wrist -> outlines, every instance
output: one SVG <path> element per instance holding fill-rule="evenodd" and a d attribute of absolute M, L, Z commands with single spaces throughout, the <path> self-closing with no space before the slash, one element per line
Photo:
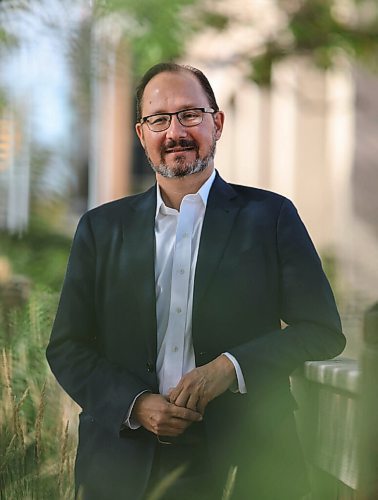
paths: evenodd
<path fill-rule="evenodd" d="M 149 392 L 145 392 L 141 394 L 140 394 L 135 401 L 133 408 L 129 417 L 135 420 L 138 420 L 138 416 L 140 413 L 144 400 L 149 397 L 151 393 Z"/>
<path fill-rule="evenodd" d="M 237 384 L 237 378 L 235 368 L 232 362 L 226 355 L 222 354 L 216 359 L 219 360 L 219 367 L 223 374 L 225 374 L 227 382 L 227 388 L 229 388 L 234 385 Z"/>

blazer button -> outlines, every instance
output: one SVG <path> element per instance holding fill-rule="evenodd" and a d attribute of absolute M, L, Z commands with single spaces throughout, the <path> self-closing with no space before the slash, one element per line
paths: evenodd
<path fill-rule="evenodd" d="M 147 368 L 147 372 L 149 373 L 153 373 L 155 371 L 153 363 L 147 362 L 146 366 Z"/>
<path fill-rule="evenodd" d="M 207 354 L 206 351 L 202 351 L 198 354 L 203 357 L 204 356 Z"/>

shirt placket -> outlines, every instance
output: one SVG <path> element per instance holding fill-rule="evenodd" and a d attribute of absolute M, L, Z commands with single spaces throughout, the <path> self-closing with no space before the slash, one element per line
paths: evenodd
<path fill-rule="evenodd" d="M 167 394 L 170 388 L 176 386 L 183 374 L 183 361 L 185 342 L 185 335 L 188 311 L 189 293 L 190 267 L 191 265 L 192 239 L 194 216 L 192 204 L 190 200 L 184 200 L 181 207 L 177 225 L 172 270 L 171 295 L 169 317 L 166 335 L 165 336 L 165 349 L 172 362 L 164 364 L 164 378 L 162 390 L 163 394 Z"/>

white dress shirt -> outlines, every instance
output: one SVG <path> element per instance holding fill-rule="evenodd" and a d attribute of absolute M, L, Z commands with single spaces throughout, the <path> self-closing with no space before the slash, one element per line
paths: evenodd
<path fill-rule="evenodd" d="M 195 368 L 195 358 L 192 340 L 192 314 L 194 279 L 201 233 L 209 192 L 215 177 L 215 170 L 209 178 L 201 187 L 197 193 L 186 195 L 182 200 L 179 211 L 166 206 L 161 196 L 160 189 L 157 184 L 157 200 L 155 220 L 155 241 L 156 245 L 155 268 L 156 304 L 157 322 L 157 356 L 156 369 L 160 394 L 167 395 L 170 389 L 176 386 L 184 374 Z M 246 393 L 246 387 L 239 363 L 230 353 L 223 353 L 232 361 L 236 372 L 239 392 Z M 136 427 L 128 418 L 127 423 L 132 428 Z M 127 416 L 129 416 L 133 407 L 133 403 Z"/>

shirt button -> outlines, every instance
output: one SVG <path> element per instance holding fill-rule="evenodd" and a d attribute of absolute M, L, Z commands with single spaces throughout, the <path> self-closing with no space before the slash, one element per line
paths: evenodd
<path fill-rule="evenodd" d="M 189 236 L 189 234 L 190 233 L 187 232 L 183 233 L 183 237 L 186 238 L 190 237 Z"/>
<path fill-rule="evenodd" d="M 153 363 L 147 362 L 146 364 L 147 372 L 149 373 L 153 373 L 155 370 L 154 371 L 154 367 Z"/>
<path fill-rule="evenodd" d="M 175 345 L 172 349 L 173 352 L 177 352 L 178 351 L 178 347 L 176 346 Z"/>
<path fill-rule="evenodd" d="M 182 276 L 185 272 L 185 270 L 184 269 L 180 269 L 179 272 Z"/>
<path fill-rule="evenodd" d="M 177 306 L 176 311 L 179 315 L 182 311 L 183 310 L 179 307 L 178 308 Z"/>

